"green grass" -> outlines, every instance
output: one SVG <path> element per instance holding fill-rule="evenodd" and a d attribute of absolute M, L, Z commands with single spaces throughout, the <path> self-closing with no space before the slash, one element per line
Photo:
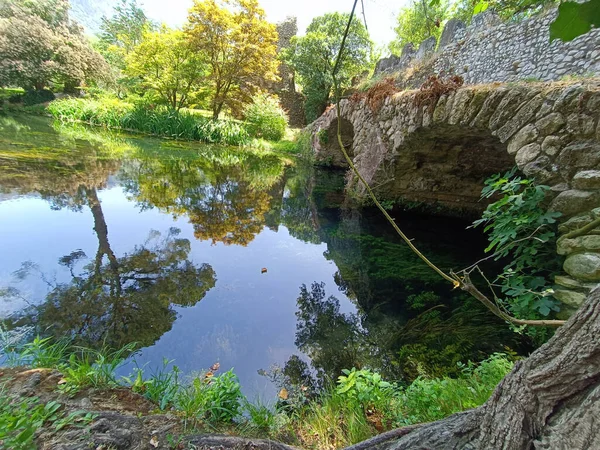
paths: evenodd
<path fill-rule="evenodd" d="M 24 94 L 24 90 L 20 88 L 0 88 L 0 104 L 4 99 L 8 100 L 8 98 L 14 95 L 17 95 Z"/>
<path fill-rule="evenodd" d="M 71 98 L 52 101 L 47 108 L 53 117 L 64 123 L 81 122 L 109 128 L 122 129 L 164 137 L 238 146 L 246 144 L 250 141 L 250 137 L 244 125 L 237 121 L 229 120 L 221 120 L 213 121 L 201 115 L 187 111 L 176 111 L 160 107 L 152 108 L 147 105 L 133 105 L 114 98 L 86 99 Z"/>
<path fill-rule="evenodd" d="M 477 365 L 470 363 L 462 366 L 462 375 L 458 378 L 419 378 L 405 388 L 386 384 L 377 374 L 365 369 L 349 372 L 361 375 L 353 382 L 348 383 L 345 377 L 340 377 L 337 387 L 331 386 L 325 389 L 318 398 L 301 407 L 295 413 L 294 426 L 304 445 L 309 448 L 338 448 L 351 445 L 366 439 L 381 431 L 412 424 L 427 422 L 441 419 L 455 413 L 479 406 L 487 400 L 497 385 L 512 368 L 513 363 L 503 354 L 496 354 Z"/>
<path fill-rule="evenodd" d="M 155 403 L 158 411 L 169 411 L 181 417 L 186 431 L 225 431 L 251 436 L 267 437 L 301 445 L 308 449 L 341 448 L 369 438 L 382 431 L 401 426 L 438 420 L 460 411 L 478 406 L 486 401 L 502 378 L 511 370 L 513 364 L 506 355 L 496 354 L 477 365 L 471 363 L 460 365 L 461 375 L 457 378 L 419 378 L 405 388 L 383 380 L 380 375 L 367 369 L 345 371 L 338 381 L 327 386 L 314 396 L 307 396 L 301 387 L 289 386 L 274 405 L 248 401 L 241 392 L 239 381 L 231 369 L 217 376 L 218 366 L 190 377 L 182 377 L 178 368 L 166 359 L 161 368 L 146 375 L 143 368 L 137 367 L 130 377 L 116 377 L 115 372 L 127 357 L 134 354 L 134 343 L 117 350 L 103 349 L 99 351 L 71 346 L 65 341 L 54 341 L 39 337 L 21 346 L 10 344 L 3 349 L 11 364 L 55 368 L 62 372 L 65 381 L 57 389 L 69 395 L 88 387 L 100 388 L 127 387 Z M 43 404 L 34 399 L 14 399 L 0 391 L 0 437 L 17 449 L 31 448 L 34 431 L 44 425 L 63 426 L 81 421 L 87 423 L 91 420 L 89 414 L 65 416 L 56 402 Z"/>
<path fill-rule="evenodd" d="M 55 401 L 43 403 L 36 397 L 18 397 L 7 392 L 4 386 L 0 386 L 0 447 L 15 450 L 27 450 L 37 448 L 34 442 L 35 432 L 44 425 L 49 425 L 57 432 L 68 426 L 86 426 L 95 418 L 93 414 L 80 411 L 67 414 L 63 411 L 62 404 Z"/>
<path fill-rule="evenodd" d="M 255 139 L 249 146 L 254 148 L 263 149 L 279 153 L 300 156 L 309 160 L 313 158 L 312 143 L 312 138 L 310 133 L 301 129 L 290 129 L 288 128 L 283 138 L 278 141 L 268 141 L 261 139 Z"/>

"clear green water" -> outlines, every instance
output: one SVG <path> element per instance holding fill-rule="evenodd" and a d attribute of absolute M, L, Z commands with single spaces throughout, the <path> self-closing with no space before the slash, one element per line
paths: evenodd
<path fill-rule="evenodd" d="M 69 337 L 88 346 L 121 346 L 135 340 L 142 347 L 134 359 L 151 370 L 168 357 L 185 372 L 200 371 L 219 361 L 223 370 L 234 367 L 246 393 L 269 397 L 274 389 L 260 371 L 287 364 L 288 374 L 299 373 L 306 362 L 314 375 L 335 378 L 342 368 L 369 366 L 396 380 L 410 380 L 421 373 L 436 375 L 457 373 L 459 361 L 479 360 L 498 350 L 527 351 L 526 343 L 471 299 L 449 288 L 402 244 L 375 210 L 348 207 L 343 195 L 343 174 L 315 170 L 296 161 L 273 154 L 109 134 L 83 128 L 58 128 L 44 118 L 0 118 L 0 313 L 5 328 Z M 462 221 L 399 212 L 396 218 L 434 262 L 446 269 L 465 267 L 480 257 L 485 239 Z"/>

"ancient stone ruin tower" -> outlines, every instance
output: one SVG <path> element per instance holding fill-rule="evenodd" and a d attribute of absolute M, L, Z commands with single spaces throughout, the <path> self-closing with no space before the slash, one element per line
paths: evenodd
<path fill-rule="evenodd" d="M 295 90 L 295 78 L 293 70 L 287 65 L 282 63 L 279 67 L 279 74 L 280 80 L 272 87 L 272 91 L 278 95 L 282 106 L 288 113 L 290 126 L 295 127 L 301 127 L 306 125 L 303 106 L 304 101 L 302 95 Z M 277 24 L 278 39 L 277 50 L 278 54 L 284 48 L 289 46 L 292 37 L 296 36 L 298 30 L 296 17 L 289 17 Z"/>

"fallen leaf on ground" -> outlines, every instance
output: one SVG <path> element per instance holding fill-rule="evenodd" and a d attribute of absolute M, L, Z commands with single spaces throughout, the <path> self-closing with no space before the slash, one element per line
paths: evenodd
<path fill-rule="evenodd" d="M 287 400 L 289 395 L 287 389 L 283 388 L 279 391 L 278 396 L 279 398 L 283 400 Z"/>

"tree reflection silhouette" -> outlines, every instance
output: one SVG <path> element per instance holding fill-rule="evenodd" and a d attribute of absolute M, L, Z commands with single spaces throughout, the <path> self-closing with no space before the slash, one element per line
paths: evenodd
<path fill-rule="evenodd" d="M 23 135 L 15 125 L 7 138 L 10 142 L 7 151 L 0 152 L 0 191 L 22 194 L 37 193 L 55 209 L 67 208 L 74 211 L 90 210 L 93 218 L 93 228 L 98 241 L 97 252 L 90 258 L 81 249 L 59 258 L 59 264 L 68 268 L 71 275 L 70 282 L 57 282 L 49 279 L 35 263 L 25 262 L 17 273 L 17 277 L 40 276 L 50 289 L 40 306 L 31 306 L 9 321 L 11 326 L 34 324 L 40 332 L 49 333 L 59 337 L 68 336 L 78 343 L 95 347 L 106 345 L 116 348 L 135 341 L 144 346 L 150 345 L 171 328 L 176 318 L 175 306 L 194 306 L 216 284 L 216 274 L 209 264 L 195 265 L 189 258 L 191 242 L 178 237 L 180 229 L 172 228 L 165 233 L 153 231 L 141 245 L 137 245 L 128 253 L 118 256 L 110 245 L 109 230 L 98 194 L 99 190 L 107 186 L 110 176 L 119 170 L 123 151 L 136 151 L 135 147 L 111 135 L 95 134 L 85 130 L 71 129 L 67 134 L 33 133 Z M 15 288 L 3 289 L 4 296 L 21 296 Z M 47 146 L 39 139 L 51 139 Z"/>
<path fill-rule="evenodd" d="M 267 223 L 268 215 L 280 202 L 283 195 L 284 173 L 285 165 L 281 158 L 274 155 L 257 156 L 243 150 L 215 149 L 209 154 L 180 153 L 178 157 L 169 158 L 140 153 L 136 164 L 124 167 L 119 176 L 127 191 L 144 209 L 157 208 L 176 217 L 187 216 L 194 229 L 196 239 L 231 245 L 247 246 L 265 226 L 274 224 Z M 278 225 L 279 220 L 273 219 L 269 221 Z"/>

